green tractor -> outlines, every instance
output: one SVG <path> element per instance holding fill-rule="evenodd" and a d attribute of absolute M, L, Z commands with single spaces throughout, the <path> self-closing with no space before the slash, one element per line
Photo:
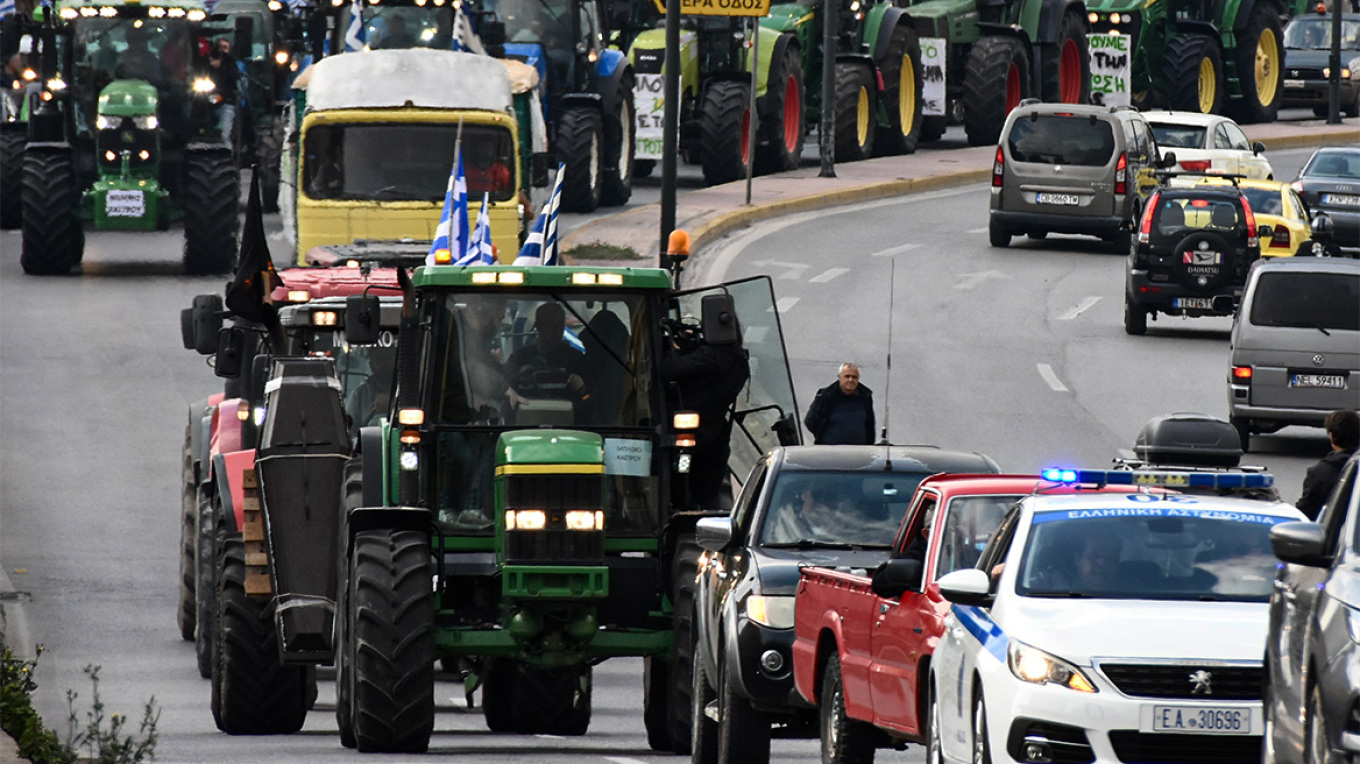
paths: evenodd
<path fill-rule="evenodd" d="M 207 14 L 199 0 L 168 0 L 161 2 L 59 0 L 54 6 L 41 8 L 38 79 L 42 84 L 24 104 L 28 117 L 22 168 L 22 266 L 27 274 L 66 274 L 83 259 L 85 222 L 97 230 L 152 231 L 182 220 L 185 229 L 184 268 L 190 274 L 229 272 L 236 256 L 238 177 L 231 146 L 221 137 L 215 108 L 220 99 L 198 36 Z M 238 50 L 250 36 L 250 20 L 237 21 Z"/>
<path fill-rule="evenodd" d="M 1130 0 L 1091 0 L 1088 5 L 1094 33 L 1129 36 L 1132 54 L 1130 95 L 1133 104 L 1142 108 L 1165 108 L 1202 113 L 1223 113 L 1245 123 L 1274 121 L 1283 96 L 1283 21 L 1307 7 L 1305 0 L 1226 0 L 1218 4 L 1196 0 L 1164 0 L 1155 3 Z"/>

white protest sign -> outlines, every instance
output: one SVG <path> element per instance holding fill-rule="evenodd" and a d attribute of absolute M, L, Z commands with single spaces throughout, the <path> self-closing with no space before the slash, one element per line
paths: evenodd
<path fill-rule="evenodd" d="M 946 114 L 947 102 L 945 77 L 947 50 L 947 41 L 942 38 L 920 38 L 922 77 L 922 116 L 942 116 Z"/>
<path fill-rule="evenodd" d="M 636 111 L 635 144 L 635 159 L 658 160 L 662 158 L 663 141 L 664 91 L 664 75 L 659 74 L 635 74 L 635 85 L 634 100 Z"/>
<path fill-rule="evenodd" d="M 144 193 L 139 190 L 109 190 L 106 196 L 105 215 L 109 217 L 142 217 L 145 213 L 145 204 Z"/>
<path fill-rule="evenodd" d="M 1088 38 L 1090 52 L 1091 100 L 1093 104 L 1109 106 L 1125 106 L 1130 104 L 1131 72 L 1130 38 L 1126 35 L 1090 34 Z"/>
<path fill-rule="evenodd" d="M 651 474 L 651 441 L 642 439 L 605 438 L 603 460 L 606 474 L 645 477 Z"/>

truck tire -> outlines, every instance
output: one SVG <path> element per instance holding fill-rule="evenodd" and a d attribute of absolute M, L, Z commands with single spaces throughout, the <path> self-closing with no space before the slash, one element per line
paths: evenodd
<path fill-rule="evenodd" d="M 26 141 L 24 132 L 17 130 L 0 130 L 0 229 L 15 229 L 21 226 L 22 216 L 23 159 Z"/>
<path fill-rule="evenodd" d="M 835 66 L 836 84 L 835 133 L 835 162 L 860 161 L 872 157 L 876 134 L 877 90 L 874 72 L 866 65 L 856 62 L 837 62 Z"/>
<path fill-rule="evenodd" d="M 634 165 L 635 137 L 635 106 L 633 98 L 633 77 L 624 75 L 617 95 L 618 109 L 614 119 L 618 124 L 617 129 L 605 130 L 605 149 L 611 161 L 605 163 L 600 205 L 605 206 L 619 206 L 627 203 L 631 196 Z"/>
<path fill-rule="evenodd" d="M 35 275 L 56 275 L 68 273 L 83 258 L 84 234 L 78 211 L 81 192 L 70 152 L 27 149 L 23 157 L 22 197 L 23 205 L 21 266 L 25 273 Z"/>
<path fill-rule="evenodd" d="M 872 764 L 875 752 L 875 729 L 867 723 L 849 718 L 846 714 L 842 678 L 838 656 L 834 652 L 828 659 L 824 670 L 819 702 L 820 736 L 823 762 L 827 764 Z"/>
<path fill-rule="evenodd" d="M 1230 111 L 1240 123 L 1275 122 L 1283 95 L 1283 30 L 1277 8 L 1271 3 L 1261 3 L 1254 6 L 1245 29 L 1236 38 L 1235 63 L 1241 90 L 1241 99 L 1229 102 Z"/>
<path fill-rule="evenodd" d="M 434 723 L 433 691 L 435 670 L 429 536 L 416 531 L 371 530 L 356 533 L 350 560 L 348 616 L 349 635 L 353 642 L 354 728 L 357 749 L 362 752 L 426 752 Z"/>
<path fill-rule="evenodd" d="M 237 251 L 239 180 L 232 156 L 226 152 L 190 152 L 187 158 L 182 196 L 185 236 L 183 259 L 186 273 L 190 275 L 222 274 L 233 270 Z"/>
<path fill-rule="evenodd" d="M 196 574 L 195 559 L 197 546 L 196 537 L 196 527 L 198 512 L 198 490 L 193 474 L 191 446 L 191 433 L 193 426 L 191 411 L 190 423 L 186 425 L 184 443 L 182 451 L 182 479 L 179 590 L 176 620 L 183 641 L 194 642 L 197 618 L 196 611 Z"/>
<path fill-rule="evenodd" d="M 262 210 L 266 213 L 277 213 L 279 209 L 279 189 L 281 178 L 281 167 L 283 136 L 284 127 L 280 120 L 276 120 L 269 130 L 261 135 L 257 147 L 257 165 L 255 171 L 260 173 Z"/>
<path fill-rule="evenodd" d="M 709 684 L 701 661 L 696 661 L 692 670 L 691 694 L 692 702 L 691 717 L 692 725 L 690 734 L 691 750 L 691 764 L 718 764 L 718 755 L 719 728 L 717 722 L 707 716 L 705 709 L 716 700 L 716 694 Z"/>
<path fill-rule="evenodd" d="M 720 764 L 763 764 L 770 761 L 771 729 L 771 720 L 753 707 L 748 699 L 737 694 L 734 683 L 723 675 L 717 689 L 719 716 L 717 742 L 717 759 Z M 720 655 L 720 662 L 728 657 Z"/>
<path fill-rule="evenodd" d="M 1087 24 L 1081 12 L 1075 10 L 1065 13 L 1062 18 L 1056 43 L 1043 46 L 1041 96 L 1044 101 L 1072 104 L 1084 104 L 1090 102 L 1090 68 Z"/>
<path fill-rule="evenodd" d="M 969 145 L 993 145 L 998 142 L 1003 125 L 1009 112 L 1031 93 L 1029 59 L 1023 44 L 1016 38 L 1004 36 L 989 36 L 978 39 L 971 47 L 965 71 L 963 99 L 965 128 Z"/>
<path fill-rule="evenodd" d="M 604 140 L 601 115 L 592 107 L 565 109 L 558 121 L 554 150 L 559 162 L 565 165 L 562 187 L 561 210 L 567 212 L 590 213 L 600 205 L 602 193 Z"/>
<path fill-rule="evenodd" d="M 893 29 L 888 50 L 878 65 L 885 87 L 882 95 L 890 124 L 877 126 L 876 150 L 879 155 L 911 154 L 916 151 L 921 137 L 922 119 L 922 76 L 920 43 L 917 33 L 904 22 Z"/>
<path fill-rule="evenodd" d="M 245 590 L 245 544 L 238 533 L 224 536 L 221 560 L 217 640 L 217 656 L 213 685 L 218 726 L 225 733 L 235 735 L 290 734 L 302 729 L 307 713 L 307 673 L 304 667 L 282 665 L 279 661 L 279 647 L 272 598 L 247 598 Z"/>
<path fill-rule="evenodd" d="M 704 93 L 699 117 L 700 127 L 700 156 L 705 182 L 709 186 L 736 181 L 745 177 L 745 169 L 749 155 L 749 122 L 750 116 L 748 88 L 746 84 L 733 81 L 721 80 L 711 84 Z"/>
<path fill-rule="evenodd" d="M 195 631 L 195 651 L 198 670 L 201 678 L 210 678 L 214 659 L 213 613 L 218 609 L 218 589 L 215 538 L 216 530 L 215 519 L 221 512 L 221 506 L 214 493 L 208 500 L 200 500 L 195 525 L 196 548 L 195 553 L 195 599 L 196 621 L 202 626 Z"/>
<path fill-rule="evenodd" d="M 755 172 L 762 175 L 799 169 L 805 138 L 805 96 L 804 74 L 798 49 L 792 44 L 787 44 L 782 55 L 770 62 L 763 115 L 759 123 L 762 139 L 756 149 Z"/>
<path fill-rule="evenodd" d="M 1166 83 L 1166 95 L 1169 109 L 1207 114 L 1220 112 L 1223 100 L 1223 65 L 1218 43 L 1205 35 L 1189 34 L 1177 34 L 1168 43 L 1163 62 L 1163 77 Z"/>
<path fill-rule="evenodd" d="M 671 752 L 682 755 L 691 753 L 693 673 L 695 669 L 694 598 L 698 559 L 702 550 L 691 534 L 678 539 L 671 563 L 670 574 L 673 614 L 672 629 L 675 658 L 670 664 L 658 657 L 645 658 L 644 717 L 650 747 L 654 750 Z"/>

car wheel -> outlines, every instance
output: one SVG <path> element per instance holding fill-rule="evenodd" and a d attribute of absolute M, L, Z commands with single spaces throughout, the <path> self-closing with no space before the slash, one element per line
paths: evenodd
<path fill-rule="evenodd" d="M 989 240 L 991 246 L 1004 248 L 1009 246 L 1012 234 L 1001 225 L 993 221 L 989 223 Z"/>
<path fill-rule="evenodd" d="M 973 719 L 973 747 L 972 764 L 991 764 L 990 749 L 987 734 L 987 725 L 984 700 L 980 689 L 975 699 Z"/>
<path fill-rule="evenodd" d="M 1127 334 L 1136 336 L 1145 334 L 1147 327 L 1148 310 L 1143 307 L 1131 304 L 1126 297 L 1124 316 L 1124 326 Z"/>
<path fill-rule="evenodd" d="M 1309 694 L 1308 703 L 1305 713 L 1304 736 L 1304 763 L 1309 764 L 1331 764 L 1330 739 L 1322 706 L 1322 697 L 1320 688 L 1315 684 Z"/>
<path fill-rule="evenodd" d="M 930 690 L 928 710 L 927 729 L 926 764 L 944 764 L 942 749 L 942 738 L 940 726 L 939 701 L 932 682 Z"/>
<path fill-rule="evenodd" d="M 1230 422 L 1237 432 L 1243 453 L 1248 453 L 1251 439 L 1250 428 L 1250 421 L 1244 418 L 1230 417 Z"/>

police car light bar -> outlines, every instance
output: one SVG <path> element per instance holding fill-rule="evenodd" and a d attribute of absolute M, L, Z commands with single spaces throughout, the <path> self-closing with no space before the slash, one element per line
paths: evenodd
<path fill-rule="evenodd" d="M 1232 489 L 1257 488 L 1269 488 L 1273 486 L 1273 476 L 1269 474 L 1228 471 L 1222 472 L 1201 472 L 1150 470 L 1081 470 L 1061 468 L 1047 468 L 1041 471 L 1042 479 L 1052 482 L 1082 484 L 1147 486 L 1171 488 Z"/>

